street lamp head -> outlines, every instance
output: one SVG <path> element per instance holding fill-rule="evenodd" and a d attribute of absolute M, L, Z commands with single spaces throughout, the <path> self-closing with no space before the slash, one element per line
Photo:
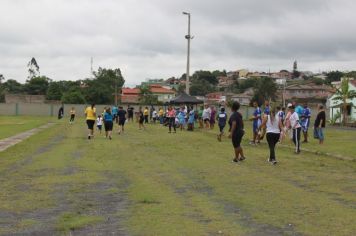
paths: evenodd
<path fill-rule="evenodd" d="M 190 13 L 186 12 L 181 12 L 186 15 L 190 15 Z"/>

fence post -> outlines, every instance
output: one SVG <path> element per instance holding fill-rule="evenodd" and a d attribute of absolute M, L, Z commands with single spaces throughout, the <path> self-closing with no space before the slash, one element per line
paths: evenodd
<path fill-rule="evenodd" d="M 18 116 L 19 114 L 19 106 L 17 102 L 15 105 L 15 115 Z"/>

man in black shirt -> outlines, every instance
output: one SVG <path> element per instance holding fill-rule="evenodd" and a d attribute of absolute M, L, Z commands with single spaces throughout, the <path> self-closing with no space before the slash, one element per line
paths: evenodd
<path fill-rule="evenodd" d="M 244 134 L 244 128 L 243 123 L 242 116 L 238 111 L 240 107 L 240 105 L 238 102 L 234 102 L 232 105 L 231 109 L 232 113 L 229 120 L 230 130 L 229 138 L 231 138 L 235 153 L 235 156 L 233 160 L 236 163 L 245 159 L 241 145 L 241 141 Z"/>
<path fill-rule="evenodd" d="M 319 139 L 319 144 L 323 144 L 324 140 L 324 134 L 323 130 L 325 127 L 326 115 L 324 109 L 322 105 L 319 105 L 318 108 L 318 113 L 314 123 L 314 137 L 318 139 Z"/>
<path fill-rule="evenodd" d="M 130 121 L 134 122 L 133 121 L 134 108 L 132 107 L 130 107 L 130 104 L 127 109 L 128 117 L 128 121 L 132 120 Z"/>
<path fill-rule="evenodd" d="M 118 118 L 119 129 L 118 133 L 121 134 L 121 132 L 124 132 L 124 127 L 126 120 L 126 111 L 124 110 L 122 106 L 120 106 L 117 114 Z"/>

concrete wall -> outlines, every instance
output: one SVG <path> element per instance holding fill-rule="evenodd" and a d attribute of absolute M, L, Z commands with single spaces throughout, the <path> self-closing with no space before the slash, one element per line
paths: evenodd
<path fill-rule="evenodd" d="M 0 115 L 20 115 L 43 116 L 57 116 L 59 108 L 62 105 L 58 104 L 44 104 L 22 103 L 8 104 L 4 103 L 0 103 Z M 71 108 L 74 107 L 76 111 L 76 116 L 83 117 L 85 108 L 90 105 L 78 104 L 64 104 L 64 113 L 65 117 L 69 117 L 70 113 L 69 113 Z M 242 114 L 244 119 L 248 119 L 252 116 L 254 109 L 253 107 L 242 106 L 240 109 L 240 113 Z M 316 118 L 317 111 L 316 107 L 310 107 L 312 114 L 312 120 Z M 104 107 L 110 105 L 96 105 L 97 113 L 101 113 L 104 109 Z M 138 112 L 140 105 L 129 105 L 134 108 L 134 112 Z M 121 106 L 123 106 L 125 110 L 129 107 L 125 104 Z M 329 110 L 326 109 L 327 117 L 329 117 Z M 227 113 L 230 114 L 230 110 L 231 109 L 227 108 Z M 157 111 L 160 106 L 154 106 Z M 141 105 L 143 109 L 146 105 Z M 199 108 L 200 105 L 197 106 Z M 146 106 L 150 107 L 149 105 Z M 165 108 L 164 106 L 161 107 Z"/>

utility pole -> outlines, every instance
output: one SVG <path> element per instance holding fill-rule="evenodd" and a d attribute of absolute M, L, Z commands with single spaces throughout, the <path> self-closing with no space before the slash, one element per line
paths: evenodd
<path fill-rule="evenodd" d="M 187 40 L 187 60 L 186 77 L 186 92 L 189 96 L 190 92 L 190 83 L 189 78 L 190 60 L 190 41 L 192 38 L 190 32 L 190 13 L 186 12 L 183 12 L 183 14 L 188 16 L 188 33 L 185 37 Z"/>

